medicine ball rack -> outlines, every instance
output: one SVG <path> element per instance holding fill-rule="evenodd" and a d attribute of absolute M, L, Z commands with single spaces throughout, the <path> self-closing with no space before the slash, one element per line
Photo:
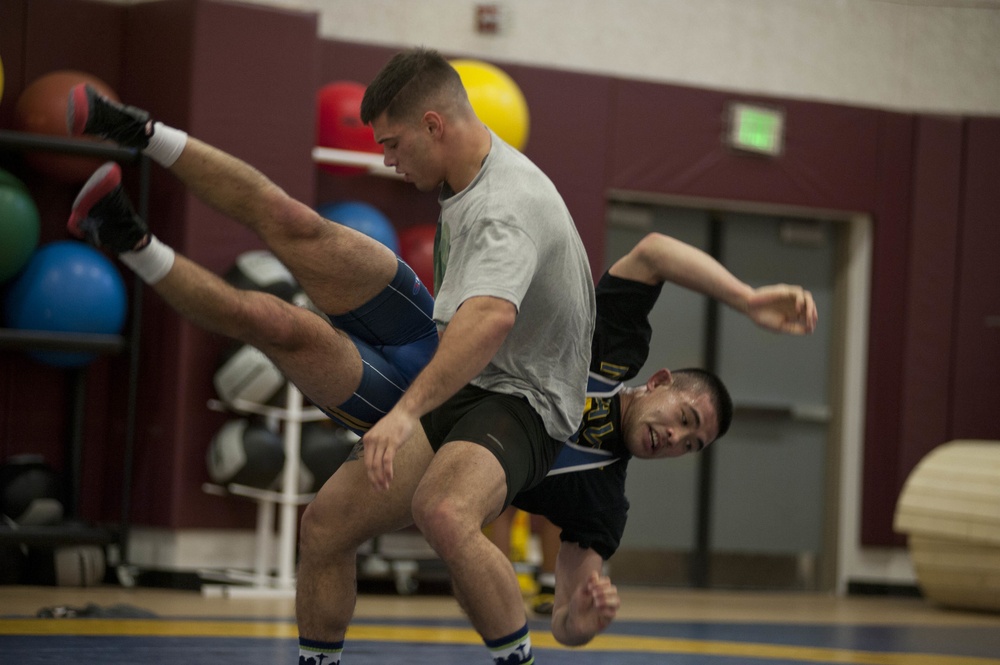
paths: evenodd
<path fill-rule="evenodd" d="M 286 399 L 284 407 L 265 405 L 241 399 L 226 402 L 211 399 L 208 404 L 210 410 L 264 416 L 269 426 L 280 427 L 284 446 L 285 461 L 281 476 L 281 491 L 267 490 L 234 483 L 223 486 L 211 483 L 203 483 L 203 492 L 217 496 L 234 495 L 257 502 L 257 514 L 255 534 L 255 563 L 252 575 L 239 570 L 213 571 L 201 571 L 201 576 L 222 583 L 202 585 L 202 595 L 230 597 L 294 597 L 295 581 L 294 575 L 297 538 L 298 508 L 310 502 L 316 494 L 298 492 L 300 461 L 301 426 L 303 422 L 323 420 L 327 418 L 317 407 L 304 407 L 302 393 L 291 382 L 286 382 Z M 275 509 L 280 507 L 277 547 L 274 541 Z M 277 557 L 277 574 L 272 574 L 272 558 Z"/>
<path fill-rule="evenodd" d="M 297 542 L 298 509 L 312 501 L 316 493 L 298 493 L 302 423 L 325 420 L 327 416 L 315 406 L 304 406 L 302 393 L 291 383 L 287 381 L 285 407 L 260 404 L 241 399 L 231 401 L 209 400 L 208 408 L 215 411 L 264 416 L 270 426 L 281 428 L 286 462 L 281 473 L 281 491 L 262 489 L 235 483 L 224 485 L 205 483 L 202 487 L 205 493 L 220 496 L 233 495 L 257 502 L 254 570 L 250 573 L 240 570 L 199 570 L 202 579 L 218 583 L 201 585 L 204 596 L 242 598 L 294 597 Z M 386 557 L 375 540 L 360 552 L 359 576 L 391 578 L 399 594 L 411 594 L 417 589 L 418 562 L 411 557 L 412 552 L 405 552 L 400 556 Z M 280 506 L 278 540 L 275 544 L 275 508 Z M 277 556 L 276 573 L 272 573 L 272 561 Z"/>
<path fill-rule="evenodd" d="M 72 405 L 67 444 L 67 477 L 70 484 L 65 510 L 67 525 L 12 527 L 0 524 L 0 542 L 34 545 L 117 545 L 118 553 L 115 571 L 120 584 L 127 587 L 135 586 L 136 574 L 128 559 L 128 541 L 130 524 L 132 469 L 134 454 L 142 293 L 142 282 L 135 279 L 130 299 L 130 322 L 127 334 L 117 335 L 0 329 L 0 349 L 92 352 L 100 354 L 129 353 L 124 450 L 122 464 L 122 498 L 117 528 L 89 526 L 77 520 L 80 503 L 84 420 L 86 400 L 86 367 L 73 368 L 70 401 Z M 149 159 L 137 151 L 83 139 L 62 138 L 0 129 L 0 152 L 44 151 L 100 158 L 137 166 L 139 170 L 139 195 L 135 200 L 138 213 L 145 218 L 148 214 L 150 167 Z"/>
<path fill-rule="evenodd" d="M 393 168 L 385 166 L 382 154 L 322 147 L 313 147 L 312 156 L 314 162 L 318 163 L 365 168 L 368 174 L 389 178 L 402 179 L 402 175 L 395 172 Z"/>

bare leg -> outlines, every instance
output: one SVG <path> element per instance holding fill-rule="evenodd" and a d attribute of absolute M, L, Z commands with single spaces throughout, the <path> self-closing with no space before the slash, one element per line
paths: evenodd
<path fill-rule="evenodd" d="M 511 543 L 511 532 L 514 516 L 517 509 L 512 506 L 510 506 L 499 515 L 496 519 L 491 522 L 487 531 L 489 540 L 503 553 L 510 558 Z"/>
<path fill-rule="evenodd" d="M 501 510 L 506 493 L 505 475 L 499 462 L 486 448 L 469 442 L 454 441 L 445 445 L 438 451 L 418 487 L 413 502 L 414 519 L 428 541 L 448 567 L 457 599 L 482 637 L 487 640 L 494 640 L 514 633 L 526 624 L 526 615 L 517 579 L 510 561 L 482 532 L 482 526 L 495 518 Z"/>
<path fill-rule="evenodd" d="M 388 492 L 377 492 L 368 480 L 364 464 L 359 461 L 347 461 L 326 484 L 306 510 L 301 523 L 300 542 L 300 559 L 297 582 L 296 609 L 300 637 L 323 642 L 335 642 L 343 639 L 353 613 L 356 597 L 356 559 L 358 547 L 372 538 L 412 524 L 411 502 L 416 485 L 434 454 L 421 432 L 416 439 L 401 448 L 395 462 L 396 475 Z"/>
<path fill-rule="evenodd" d="M 165 277 L 151 286 L 163 299 L 187 319 L 200 327 L 253 345 L 269 356 L 283 374 L 313 400 L 322 405 L 337 405 L 348 399 L 359 384 L 362 370 L 361 360 L 356 348 L 346 335 L 330 326 L 328 322 L 310 311 L 290 304 L 266 293 L 236 289 L 216 275 L 178 254 L 173 266 Z"/>
<path fill-rule="evenodd" d="M 256 232 L 294 275 L 312 301 L 323 311 L 330 314 L 342 314 L 361 305 L 383 290 L 396 273 L 397 265 L 394 253 L 376 240 L 345 226 L 330 222 L 306 205 L 292 198 L 254 167 L 193 137 L 189 137 L 182 153 L 170 169 L 200 200 Z"/>

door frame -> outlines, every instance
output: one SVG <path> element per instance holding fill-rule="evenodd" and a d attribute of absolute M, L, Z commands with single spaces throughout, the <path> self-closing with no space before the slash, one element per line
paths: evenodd
<path fill-rule="evenodd" d="M 834 306 L 831 335 L 829 439 L 827 449 L 827 479 L 824 489 L 823 543 L 817 580 L 821 589 L 846 594 L 849 582 L 859 579 L 913 583 L 915 576 L 906 551 L 892 548 L 876 551 L 864 551 L 860 543 L 861 487 L 865 424 L 871 280 L 873 253 L 873 219 L 866 213 L 754 202 L 669 195 L 613 189 L 606 193 L 606 204 L 636 204 L 820 220 L 846 224 L 845 232 L 837 234 L 836 263 L 834 278 Z M 641 229 L 645 221 L 640 214 L 616 222 L 629 228 Z"/>

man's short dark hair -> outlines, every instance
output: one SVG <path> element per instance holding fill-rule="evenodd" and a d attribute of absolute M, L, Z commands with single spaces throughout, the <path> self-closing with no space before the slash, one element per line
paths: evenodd
<path fill-rule="evenodd" d="M 733 415 L 733 403 L 727 388 L 719 377 L 713 373 L 699 368 L 685 368 L 671 371 L 675 387 L 681 391 L 699 393 L 707 392 L 718 416 L 718 432 L 716 441 L 729 430 Z"/>
<path fill-rule="evenodd" d="M 435 94 L 447 92 L 454 94 L 465 94 L 459 74 L 435 49 L 416 48 L 398 53 L 386 64 L 367 88 L 361 104 L 361 121 L 369 125 L 384 112 L 391 121 L 425 111 L 423 107 Z"/>

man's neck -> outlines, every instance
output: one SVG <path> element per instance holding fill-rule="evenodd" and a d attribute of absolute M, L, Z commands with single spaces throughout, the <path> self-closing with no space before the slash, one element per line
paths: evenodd
<path fill-rule="evenodd" d="M 477 120 L 461 128 L 458 135 L 454 137 L 457 146 L 454 169 L 446 179 L 446 185 L 455 193 L 461 192 L 473 181 L 482 168 L 491 150 L 491 135 L 488 129 Z"/>
<path fill-rule="evenodd" d="M 640 393 L 646 390 L 645 386 L 633 387 L 625 386 L 618 392 L 619 402 L 619 410 L 621 418 L 624 419 L 636 397 L 638 397 Z"/>

